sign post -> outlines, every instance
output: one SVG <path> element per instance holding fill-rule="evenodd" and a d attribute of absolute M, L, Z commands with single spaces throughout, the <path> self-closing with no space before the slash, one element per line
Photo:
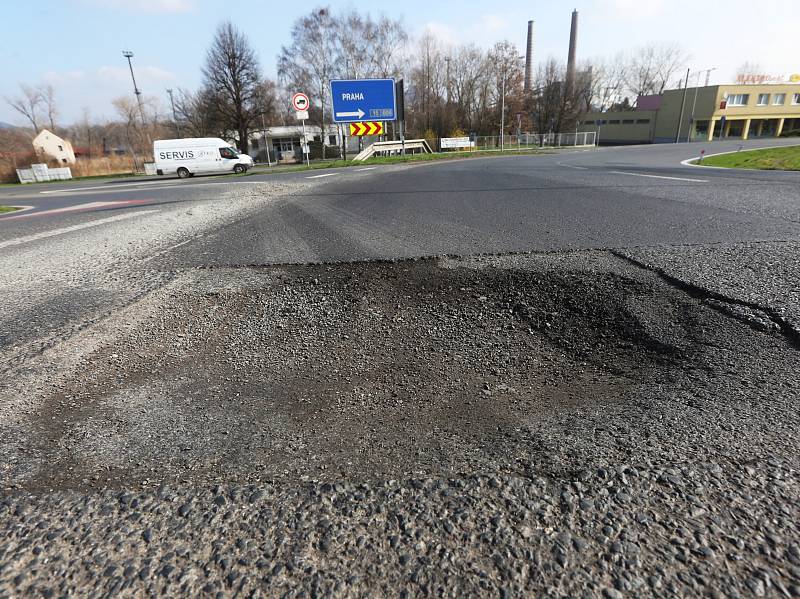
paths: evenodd
<path fill-rule="evenodd" d="M 305 123 L 309 116 L 308 111 L 310 104 L 308 96 L 303 93 L 299 92 L 294 94 L 292 101 L 293 108 L 295 109 L 297 119 L 302 121 L 303 137 L 301 144 L 301 148 L 304 155 L 307 166 L 310 166 L 310 155 Z"/>

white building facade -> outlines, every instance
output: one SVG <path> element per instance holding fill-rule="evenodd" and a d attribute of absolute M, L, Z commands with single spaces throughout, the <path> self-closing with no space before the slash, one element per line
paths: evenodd
<path fill-rule="evenodd" d="M 70 165 L 75 164 L 76 160 L 73 148 L 70 142 L 59 137 L 47 129 L 43 129 L 33 140 L 33 147 L 36 154 L 42 159 L 51 158 L 55 160 L 61 165 Z"/>

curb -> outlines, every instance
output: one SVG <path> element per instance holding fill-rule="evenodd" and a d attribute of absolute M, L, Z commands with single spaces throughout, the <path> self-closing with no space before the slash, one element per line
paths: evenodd
<path fill-rule="evenodd" d="M 795 144 L 790 144 L 774 146 L 768 146 L 756 148 L 751 148 L 725 152 L 721 152 L 712 154 L 704 155 L 704 158 L 708 158 L 721 155 L 734 154 L 742 152 L 750 152 L 770 149 L 774 149 L 792 147 L 799 147 L 800 143 Z M 685 160 L 680 163 L 682 165 L 700 168 L 730 170 L 762 170 L 760 169 L 743 169 L 736 167 L 707 166 L 700 164 L 693 164 L 692 162 L 700 159 L 700 156 L 696 156 Z"/>

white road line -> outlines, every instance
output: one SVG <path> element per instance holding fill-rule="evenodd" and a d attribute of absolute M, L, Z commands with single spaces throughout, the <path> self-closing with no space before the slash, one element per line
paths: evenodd
<path fill-rule="evenodd" d="M 81 230 L 101 225 L 128 219 L 141 215 L 159 212 L 159 210 L 147 210 L 117 215 L 85 223 L 39 233 L 15 239 L 0 242 L 0 249 L 18 245 L 63 234 Z"/>
<path fill-rule="evenodd" d="M 376 167 L 366 167 L 368 168 L 363 168 L 357 169 L 353 172 L 363 172 L 368 171 L 375 170 Z"/>
<path fill-rule="evenodd" d="M 178 248 L 198 239 L 202 238 L 202 234 L 197 236 L 186 240 L 173 245 L 163 250 L 141 260 L 142 263 L 146 263 L 153 259 L 161 256 Z"/>
<path fill-rule="evenodd" d="M 339 174 L 337 173 L 326 173 L 328 174 L 324 174 L 306 177 L 308 179 L 316 179 L 321 178 L 335 176 Z"/>
<path fill-rule="evenodd" d="M 39 194 L 51 194 L 82 191 L 98 191 L 96 190 L 112 191 L 117 188 L 145 186 L 150 185 L 164 185 L 170 183 L 167 181 L 150 181 L 146 182 L 120 183 L 108 184 L 108 190 L 103 186 L 99 186 L 79 188 L 69 188 L 54 190 L 40 191 Z M 179 182 L 175 180 L 175 184 L 179 184 Z"/>
<path fill-rule="evenodd" d="M 43 215 L 49 215 L 53 214 L 77 211 L 88 210 L 88 209 L 119 206 L 131 206 L 130 202 L 122 201 L 99 201 L 71 206 L 62 208 L 47 210 L 36 213 L 17 215 L 7 217 L 5 220 L 10 220 L 19 218 Z"/>
<path fill-rule="evenodd" d="M 562 163 L 558 162 L 560 163 L 556 163 L 560 166 L 578 170 L 590 170 L 586 167 L 584 167 Z"/>
<path fill-rule="evenodd" d="M 689 182 L 706 183 L 709 181 L 705 180 L 666 176 L 627 172 L 619 171 L 609 171 L 613 174 L 616 174 L 641 177 L 661 179 L 683 181 Z"/>

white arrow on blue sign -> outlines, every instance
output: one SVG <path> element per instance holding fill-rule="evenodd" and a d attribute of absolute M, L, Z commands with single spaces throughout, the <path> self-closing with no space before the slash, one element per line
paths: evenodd
<path fill-rule="evenodd" d="M 395 81 L 391 79 L 364 79 L 360 80 L 331 80 L 331 91 L 333 106 L 334 123 L 345 123 L 371 121 L 394 121 L 397 117 L 395 90 Z"/>

